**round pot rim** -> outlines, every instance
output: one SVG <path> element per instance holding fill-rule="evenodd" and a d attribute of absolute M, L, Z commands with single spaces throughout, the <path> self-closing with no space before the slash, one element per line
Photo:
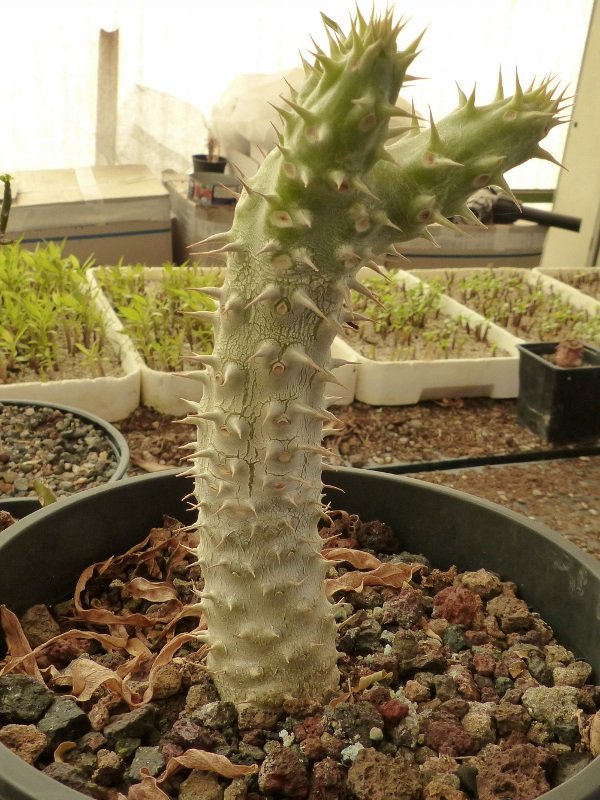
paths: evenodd
<path fill-rule="evenodd" d="M 49 401 L 43 401 L 24 398 L 9 398 L 0 400 L 0 406 L 24 406 L 53 408 L 66 413 L 70 413 L 92 424 L 101 431 L 108 442 L 116 458 L 117 462 L 114 472 L 101 486 L 92 488 L 99 488 L 119 481 L 126 475 L 130 461 L 130 452 L 127 440 L 115 426 L 93 413 L 70 405 Z M 6 497 L 0 496 L 0 508 L 9 506 L 19 507 L 21 501 L 35 500 L 35 497 Z M 72 496 L 82 492 L 75 492 Z M 26 506 L 25 501 L 21 505 Z M 61 502 L 65 499 L 61 497 Z"/>
<path fill-rule="evenodd" d="M 417 487 L 423 495 L 453 498 L 494 513 L 514 524 L 525 526 L 537 536 L 548 541 L 554 547 L 559 547 L 600 582 L 600 563 L 544 524 L 492 502 L 475 497 L 465 492 L 429 483 L 410 477 L 375 472 L 371 470 L 339 467 L 324 470 L 328 481 L 335 480 L 335 476 L 347 474 L 350 480 L 364 478 L 379 485 Z M 0 799 L 5 800 L 32 800 L 42 796 L 54 800 L 83 800 L 84 795 L 60 784 L 24 762 L 4 746 L 0 746 Z M 27 526 L 56 514 L 65 514 L 72 505 L 108 492 L 114 495 L 120 492 L 125 493 L 130 485 L 151 482 L 160 479 L 168 481 L 177 476 L 182 477 L 182 470 L 177 468 L 128 478 L 124 481 L 92 488 L 66 498 L 59 504 L 49 506 L 34 513 L 14 525 L 4 533 L 0 545 L 0 549 L 13 538 L 27 534 Z M 600 786 L 600 759 L 596 759 L 566 782 L 540 796 L 540 800 L 592 800 L 598 796 L 597 791 Z"/>
<path fill-rule="evenodd" d="M 515 520 L 533 530 L 542 538 L 565 550 L 575 560 L 600 579 L 600 563 L 594 557 L 582 550 L 563 536 L 543 523 L 492 501 L 472 495 L 465 491 L 427 482 L 405 475 L 401 475 L 363 468 L 343 467 L 332 466 L 324 469 L 324 473 L 334 474 L 361 474 L 367 477 L 376 476 L 378 480 L 393 484 L 399 481 L 425 490 L 429 489 L 434 493 L 468 501 L 475 505 L 495 512 L 509 520 Z M 184 477 L 182 468 L 177 467 L 129 477 L 118 482 L 112 479 L 101 485 L 77 492 L 61 499 L 60 506 L 61 511 L 73 504 L 104 491 L 124 490 L 130 484 L 150 481 L 158 476 Z M 4 534 L 3 541 L 18 535 L 22 527 L 31 520 L 31 515 L 25 520 L 19 520 Z M 34 512 L 37 520 L 57 512 L 56 504 L 52 504 Z"/>

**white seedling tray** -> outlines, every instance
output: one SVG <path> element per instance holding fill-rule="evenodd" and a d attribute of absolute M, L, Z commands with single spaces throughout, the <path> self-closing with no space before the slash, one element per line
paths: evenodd
<path fill-rule="evenodd" d="M 356 400 L 372 405 L 404 405 L 435 398 L 486 396 L 497 398 L 515 397 L 518 392 L 518 354 L 517 345 L 521 340 L 498 326 L 487 322 L 482 316 L 448 297 L 441 296 L 441 313 L 453 316 L 461 316 L 474 324 L 488 324 L 488 341 L 506 351 L 510 355 L 485 358 L 453 358 L 438 360 L 376 361 L 357 353 L 351 345 L 338 337 L 338 351 L 341 357 L 357 362 Z M 403 271 L 390 272 L 392 279 L 410 287 L 424 282 L 414 275 Z M 428 276 L 436 270 L 426 270 Z"/>
<path fill-rule="evenodd" d="M 123 419 L 133 412 L 140 404 L 140 370 L 137 355 L 128 339 L 122 336 L 114 323 L 113 315 L 109 313 L 100 305 L 103 312 L 107 338 L 119 358 L 123 372 L 122 376 L 110 376 L 91 378 L 77 378 L 60 380 L 34 381 L 6 384 L 0 384 L 0 400 L 22 399 L 69 405 L 96 415 L 104 420 L 112 422 Z M 93 302 L 98 298 L 92 292 Z"/>
<path fill-rule="evenodd" d="M 177 373 L 157 370 L 150 368 L 125 332 L 122 324 L 110 302 L 99 286 L 94 274 L 96 268 L 89 272 L 90 279 L 106 313 L 111 316 L 113 325 L 128 342 L 128 349 L 132 350 L 141 380 L 141 403 L 162 413 L 175 416 L 189 414 L 190 408 L 188 401 L 198 402 L 202 395 L 202 383 L 192 378 L 193 370 L 181 370 Z M 335 398 L 335 404 L 347 404 L 353 402 L 356 377 L 356 366 L 351 364 L 340 367 L 333 371 L 336 377 L 345 387 L 330 383 L 326 387 L 326 394 Z M 163 271 L 162 267 L 146 267 L 144 270 L 145 278 L 159 280 Z M 333 357 L 342 358 L 334 341 Z"/>
<path fill-rule="evenodd" d="M 598 274 L 600 270 L 596 267 L 583 268 L 579 267 L 545 268 L 537 267 L 531 271 L 535 274 L 540 276 L 543 283 L 553 290 L 554 292 L 559 293 L 569 300 L 576 307 L 586 310 L 591 314 L 600 314 L 600 301 L 581 290 L 574 287 L 564 282 L 564 278 L 586 272 Z"/>

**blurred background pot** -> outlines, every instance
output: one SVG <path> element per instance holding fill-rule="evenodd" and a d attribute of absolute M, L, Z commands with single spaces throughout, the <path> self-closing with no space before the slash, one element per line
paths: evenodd
<path fill-rule="evenodd" d="M 52 494 L 58 498 L 105 483 L 120 480 L 126 474 L 129 464 L 129 449 L 126 439 L 113 425 L 93 414 L 71 406 L 23 399 L 0 401 L 0 426 L 2 433 L 0 440 L 0 510 L 9 511 L 16 519 L 41 507 L 40 494 L 48 500 Z"/>

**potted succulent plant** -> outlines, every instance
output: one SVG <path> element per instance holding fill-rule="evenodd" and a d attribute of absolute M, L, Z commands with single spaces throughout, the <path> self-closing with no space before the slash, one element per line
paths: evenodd
<path fill-rule="evenodd" d="M 209 172 L 224 173 L 227 163 L 227 159 L 219 154 L 219 145 L 218 140 L 209 129 L 207 140 L 206 152 L 192 155 L 193 169 L 193 173 Z"/>
<path fill-rule="evenodd" d="M 332 377 L 331 341 L 340 330 L 358 321 L 349 304 L 349 290 L 366 291 L 354 277 L 362 265 L 379 269 L 373 259 L 399 241 L 427 235 L 427 224 L 458 214 L 471 219 L 464 202 L 477 186 L 505 185 L 502 172 L 531 157 L 550 157 L 537 143 L 555 123 L 560 102 L 546 81 L 505 99 L 501 89 L 491 105 L 478 106 L 461 92 L 459 109 L 424 132 L 410 119 L 406 136 L 386 148 L 389 118 L 402 113 L 394 103 L 418 48 L 418 40 L 399 53 L 395 42 L 401 28 L 388 12 L 365 21 L 358 10 L 348 36 L 326 16 L 331 53 L 318 50 L 302 89 L 284 102 L 279 147 L 269 154 L 239 200 L 231 230 L 210 239 L 228 259 L 225 284 L 205 291 L 219 302 L 217 310 L 201 313 L 215 328 L 213 353 L 198 357 L 204 391 L 186 420 L 198 430 L 190 455 L 195 501 L 192 523 L 198 543 L 196 568 L 204 581 L 199 599 L 207 627 L 190 635 L 208 651 L 207 667 L 223 705 L 260 714 L 325 702 L 340 691 L 339 654 L 336 650 L 336 610 L 328 598 L 325 577 L 332 563 L 322 557 L 318 521 L 330 519 L 323 493 L 329 480 L 346 490 L 349 513 L 402 519 L 403 547 L 433 549 L 445 568 L 453 559 L 470 568 L 489 560 L 490 568 L 521 583 L 529 601 L 548 606 L 551 622 L 596 665 L 599 659 L 597 637 L 576 637 L 575 628 L 597 608 L 599 573 L 570 547 L 541 548 L 537 534 L 521 550 L 526 522 L 488 507 L 482 517 L 463 499 L 401 479 L 340 470 L 321 475 L 323 425 L 337 422 L 326 406 L 324 387 Z M 54 571 L 56 592 L 64 591 L 83 563 L 129 546 L 141 527 L 157 524 L 157 511 L 181 514 L 180 488 L 173 476 L 158 475 L 121 484 L 112 493 L 91 491 L 53 511 L 45 510 L 18 524 L 7 538 L 0 563 L 0 598 L 22 609 L 25 603 L 42 602 L 46 588 L 34 579 L 17 587 L 5 565 L 24 563 L 23 544 L 35 553 L 43 531 L 60 539 L 59 573 Z M 422 796 L 417 770 L 402 759 L 402 739 L 392 746 L 399 760 L 368 745 L 377 725 L 367 724 L 367 747 L 357 741 L 343 758 L 356 759 L 352 790 L 357 798 L 371 797 L 367 775 L 359 775 L 370 759 L 381 780 L 408 778 L 411 788 L 384 792 L 381 796 Z M 272 742 L 254 797 L 308 797 L 308 781 L 297 783 L 301 758 Z M 15 778 L 11 756 L 1 772 L 0 786 L 11 798 L 43 796 L 49 780 L 25 765 Z M 551 789 L 552 798 L 591 798 L 598 785 L 598 770 L 591 764 L 564 788 Z M 168 797 L 160 788 L 176 768 L 191 762 L 183 755 L 172 758 L 161 776 L 142 773 L 142 788 L 131 787 L 129 797 Z M 199 771 L 217 769 L 221 775 L 252 774 L 257 766 L 225 764 L 220 753 L 200 760 L 196 749 L 193 760 Z M 528 553 L 540 558 L 542 579 L 534 576 Z M 228 796 L 248 797 L 248 787 L 227 787 Z M 65 544 L 73 536 L 83 542 L 84 554 Z M 403 574 L 402 586 L 409 577 L 397 563 L 379 565 Z M 148 642 L 143 635 L 130 646 L 138 654 Z M 335 783 L 314 796 L 337 797 Z M 321 768 L 339 778 L 341 767 L 327 763 Z M 358 685 L 385 679 L 385 668 Z M 293 755 L 294 784 L 285 768 Z M 277 738 L 290 742 L 291 732 L 281 729 Z M 430 525 L 435 548 L 421 529 Z M 84 519 L 89 536 L 78 537 Z M 349 698 L 358 690 L 349 680 Z M 348 547 L 342 555 L 355 559 Z"/>
<path fill-rule="evenodd" d="M 597 437 L 600 433 L 600 348 L 572 339 L 558 342 L 537 342 L 520 344 L 519 379 L 519 391 L 517 403 L 518 420 L 548 441 L 562 443 Z"/>

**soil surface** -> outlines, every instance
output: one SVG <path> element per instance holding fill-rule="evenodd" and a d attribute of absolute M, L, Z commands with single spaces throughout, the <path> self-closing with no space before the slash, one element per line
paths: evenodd
<path fill-rule="evenodd" d="M 5 498 L 35 497 L 42 486 L 52 495 L 58 497 L 105 483 L 113 476 L 118 466 L 117 454 L 105 431 L 91 422 L 75 414 L 41 404 L 33 405 L 5 402 L 0 402 L 0 503 Z"/>
<path fill-rule="evenodd" d="M 584 550 L 600 558 L 600 440 L 558 447 L 551 445 L 518 423 L 515 400 L 467 399 L 428 401 L 412 406 L 374 407 L 358 403 L 332 409 L 344 424 L 343 430 L 326 438 L 325 444 L 331 451 L 331 464 L 402 471 L 414 478 L 452 487 L 495 502 L 544 523 L 565 536 Z M 117 424 L 127 439 L 131 450 L 131 475 L 178 466 L 185 451 L 179 448 L 191 440 L 194 432 L 190 426 L 177 423 L 176 419 L 145 408 L 139 408 L 130 417 Z M 527 454 L 533 459 L 540 454 L 565 457 L 550 460 L 497 466 L 462 467 L 457 463 L 454 469 L 432 470 L 433 461 Z M 577 455 L 585 444 L 590 450 L 596 448 L 597 454 Z"/>

